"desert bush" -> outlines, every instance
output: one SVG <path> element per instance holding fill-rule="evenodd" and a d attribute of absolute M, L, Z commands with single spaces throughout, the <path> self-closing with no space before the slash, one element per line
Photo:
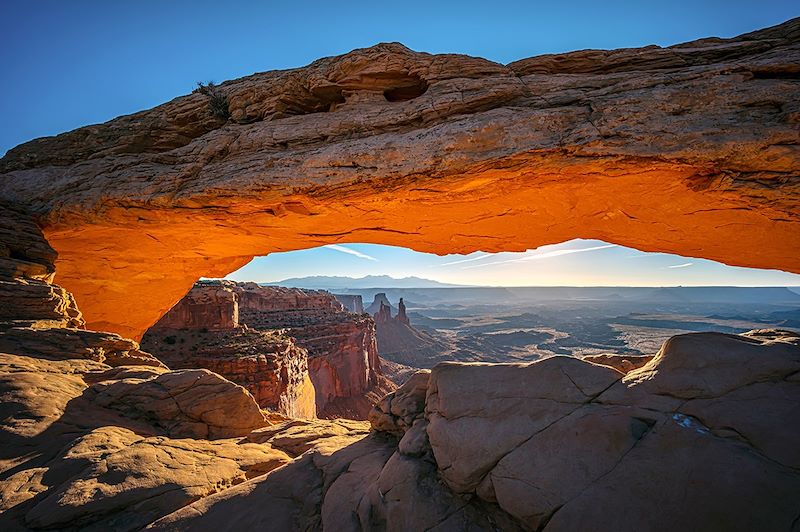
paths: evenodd
<path fill-rule="evenodd" d="M 196 87 L 193 91 L 193 93 L 199 93 L 209 97 L 209 108 L 213 115 L 227 120 L 230 116 L 227 96 L 226 96 L 212 80 L 205 83 L 198 81 Z"/>

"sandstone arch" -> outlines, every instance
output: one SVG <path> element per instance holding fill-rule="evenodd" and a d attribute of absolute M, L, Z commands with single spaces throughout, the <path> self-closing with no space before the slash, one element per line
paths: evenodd
<path fill-rule="evenodd" d="M 22 204 L 37 215 L 46 236 L 58 253 L 58 282 L 74 294 L 91 328 L 137 338 L 202 276 L 223 276 L 258 255 L 337 242 L 375 242 L 437 253 L 521 250 L 575 238 L 596 238 L 641 249 L 704 257 L 736 265 L 800 270 L 800 18 L 732 39 L 706 39 L 671 47 L 579 52 L 531 58 L 505 65 L 467 56 L 418 54 L 398 44 L 382 44 L 292 70 L 261 73 L 219 85 L 215 97 L 227 99 L 229 119 L 211 111 L 208 94 L 194 93 L 143 112 L 14 147 L 0 162 L 1 198 Z"/>

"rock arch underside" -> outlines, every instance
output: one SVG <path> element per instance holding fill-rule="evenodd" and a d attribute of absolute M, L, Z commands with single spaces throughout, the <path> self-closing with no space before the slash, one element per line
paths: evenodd
<path fill-rule="evenodd" d="M 384 44 L 317 61 L 307 67 L 262 73 L 218 85 L 214 93 L 227 99 L 229 118 L 213 113 L 209 95 L 196 91 L 150 110 L 14 147 L 0 162 L 3 198 L 29 207 L 38 217 L 49 243 L 58 251 L 58 282 L 75 295 L 90 327 L 138 338 L 202 276 L 224 276 L 256 256 L 338 242 L 366 242 L 399 245 L 426 252 L 517 251 L 576 238 L 595 238 L 640 249 L 709 258 L 730 264 L 800 272 L 800 112 L 798 20 L 731 39 L 710 38 L 671 47 L 576 52 L 525 59 L 506 65 L 468 56 L 419 54 L 398 44 Z"/>
<path fill-rule="evenodd" d="M 800 481 L 800 334 L 770 328 L 738 334 L 706 333 L 675 335 L 649 356 L 554 356 L 528 363 L 440 363 L 414 373 L 398 388 L 382 374 L 373 318 L 349 312 L 332 294 L 225 281 L 193 282 L 233 271 L 257 255 L 340 242 L 375 242 L 443 254 L 476 251 L 517 251 L 576 238 L 594 238 L 647 250 L 702 257 L 737 265 L 800 271 L 800 18 L 731 39 L 710 38 L 674 46 L 540 56 L 502 65 L 474 57 L 417 53 L 397 44 L 382 44 L 292 70 L 269 72 L 205 87 L 156 108 L 15 147 L 0 164 L 0 530 L 308 530 L 355 531 L 798 530 Z M 330 412 L 363 412 L 369 420 L 316 419 L 327 407 Z M 196 351 L 201 333 L 214 341 L 211 351 Z M 398 318 L 382 317 L 410 327 L 400 304 Z"/>

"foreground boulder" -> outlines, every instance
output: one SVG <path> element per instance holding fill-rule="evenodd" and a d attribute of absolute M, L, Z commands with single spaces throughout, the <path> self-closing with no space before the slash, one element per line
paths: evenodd
<path fill-rule="evenodd" d="M 172 437 L 188 437 L 210 439 L 243 436 L 255 429 L 267 424 L 263 415 L 251 395 L 243 388 L 208 370 L 198 369 L 166 372 L 157 376 L 143 379 L 129 378 L 119 380 L 98 382 L 90 387 L 91 400 L 97 405 L 122 412 L 129 418 L 145 420 L 164 430 Z"/>

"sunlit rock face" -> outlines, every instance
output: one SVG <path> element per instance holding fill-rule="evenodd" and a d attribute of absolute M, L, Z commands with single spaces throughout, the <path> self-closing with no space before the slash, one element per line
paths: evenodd
<path fill-rule="evenodd" d="M 283 329 L 308 351 L 309 374 L 316 393 L 317 414 L 321 417 L 344 417 L 364 420 L 373 403 L 395 387 L 381 373 L 374 322 L 367 316 L 347 312 L 334 295 L 324 291 L 258 285 L 254 283 L 237 283 L 241 290 L 240 320 L 252 328 L 263 330 Z"/>
<path fill-rule="evenodd" d="M 59 252 L 59 282 L 76 297 L 90 327 L 137 338 L 189 290 L 196 278 L 224 276 L 258 255 L 337 242 L 370 242 L 404 246 L 434 254 L 522 250 L 578 237 L 599 239 L 640 249 L 708 258 L 742 266 L 775 267 L 800 273 L 800 221 L 798 136 L 800 89 L 796 79 L 800 50 L 797 20 L 732 39 L 707 39 L 671 47 L 578 52 L 526 59 L 505 65 L 467 56 L 418 53 L 397 44 L 383 44 L 315 62 L 305 68 L 261 73 L 219 85 L 228 101 L 230 120 L 212 114 L 207 96 L 196 92 L 150 110 L 19 146 L 0 160 L 1 197 L 30 206 L 37 212 L 49 242 Z"/>
<path fill-rule="evenodd" d="M 260 407 L 293 418 L 316 418 L 316 395 L 308 370 L 308 352 L 280 330 L 252 330 L 239 320 L 239 308 L 244 299 L 252 305 L 253 297 L 245 298 L 245 291 L 242 286 L 232 282 L 202 282 L 197 284 L 145 334 L 142 340 L 143 348 L 152 352 L 173 369 L 204 368 L 215 372 L 248 389 Z"/>
<path fill-rule="evenodd" d="M 206 329 L 219 330 L 234 329 L 239 327 L 239 295 L 227 285 L 211 283 L 194 287 L 153 326 L 159 329 Z"/>
<path fill-rule="evenodd" d="M 381 373 L 373 321 L 367 316 L 348 313 L 332 294 L 322 291 L 266 286 L 228 281 L 207 281 L 197 283 L 192 290 L 147 332 L 142 341 L 144 348 L 151 351 L 173 368 L 204 367 L 248 388 L 261 406 L 291 417 L 345 417 L 364 420 L 373 403 L 395 387 Z"/>

